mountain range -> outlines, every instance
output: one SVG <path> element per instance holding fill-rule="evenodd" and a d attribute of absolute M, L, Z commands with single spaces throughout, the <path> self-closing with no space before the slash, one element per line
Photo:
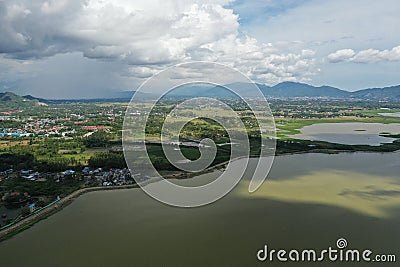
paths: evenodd
<path fill-rule="evenodd" d="M 328 86 L 323 86 L 317 87 L 303 83 L 289 82 L 284 82 L 271 87 L 263 84 L 256 84 L 264 96 L 268 98 L 321 98 L 344 99 L 349 99 L 393 101 L 400 101 L 400 85 L 389 87 L 364 89 L 351 92 Z M 116 92 L 110 96 L 105 98 L 83 99 L 50 100 L 42 98 L 38 98 L 30 95 L 20 96 L 10 92 L 0 93 L 0 107 L 19 106 L 24 107 L 28 105 L 39 105 L 43 103 L 49 104 L 52 103 L 79 102 L 103 102 L 110 101 L 128 102 L 136 91 L 122 91 Z M 178 87 L 168 93 L 166 97 L 174 98 L 203 97 L 218 97 L 222 98 L 235 97 L 232 92 L 221 86 L 197 84 L 191 84 Z M 256 97 L 254 90 L 250 90 L 254 85 L 250 83 L 232 83 L 224 86 L 234 89 L 243 97 Z M 135 96 L 141 99 L 149 99 L 154 97 L 154 95 L 140 92 Z"/>
<path fill-rule="evenodd" d="M 390 87 L 365 89 L 351 92 L 328 86 L 322 86 L 318 87 L 302 83 L 290 82 L 283 82 L 271 87 L 263 84 L 256 84 L 264 96 L 268 98 L 323 98 L 346 99 L 375 100 L 391 100 L 400 101 L 400 85 Z M 232 92 L 221 86 L 205 85 L 188 85 L 176 88 L 166 96 L 173 97 L 231 97 L 235 96 Z M 243 97 L 255 97 L 258 95 L 254 93 L 254 85 L 250 83 L 232 83 L 225 86 L 235 90 Z"/>

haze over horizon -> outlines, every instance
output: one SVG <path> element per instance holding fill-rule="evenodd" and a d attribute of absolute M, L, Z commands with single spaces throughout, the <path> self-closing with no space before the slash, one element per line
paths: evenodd
<path fill-rule="evenodd" d="M 117 0 L 37 0 L 0 1 L 0 92 L 9 91 L 22 95 L 30 94 L 38 97 L 51 98 L 93 98 L 109 96 L 118 91 L 135 90 L 145 79 L 171 65 L 198 60 L 213 61 L 231 66 L 246 74 L 257 83 L 272 85 L 285 81 L 301 82 L 317 86 L 326 85 L 350 91 L 367 88 L 392 86 L 400 84 L 400 38 L 397 27 L 400 23 L 400 4 L 396 0 L 372 1 L 329 1 L 303 0 L 233 1 L 225 0 L 209 1 L 205 0 L 191 1 L 155 0 L 139 1 Z M 194 70 L 186 69 L 177 75 L 177 80 L 197 75 Z"/>

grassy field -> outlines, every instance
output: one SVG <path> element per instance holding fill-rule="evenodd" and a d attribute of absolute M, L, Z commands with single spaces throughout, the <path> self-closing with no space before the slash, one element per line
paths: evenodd
<path fill-rule="evenodd" d="M 92 149 L 88 149 L 81 153 L 72 153 L 58 154 L 51 157 L 54 158 L 73 159 L 77 164 L 86 165 L 88 164 L 89 159 L 95 155 L 96 153 L 107 152 L 108 152 L 108 149 L 102 148 L 90 148 Z M 38 155 L 39 156 L 36 156 L 39 161 L 42 160 L 48 160 L 50 156 L 46 155 L 42 156 Z"/>
<path fill-rule="evenodd" d="M 29 144 L 29 140 L 24 140 L 20 141 L 0 141 L 0 149 L 3 149 L 16 146 L 28 146 Z"/>

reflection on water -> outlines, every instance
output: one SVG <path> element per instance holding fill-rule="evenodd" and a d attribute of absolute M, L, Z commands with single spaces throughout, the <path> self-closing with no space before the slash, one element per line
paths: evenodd
<path fill-rule="evenodd" d="M 322 123 L 320 124 L 315 124 L 303 127 L 300 134 L 293 135 L 289 137 L 298 139 L 323 141 L 351 145 L 365 145 L 378 146 L 384 143 L 391 143 L 397 139 L 381 136 L 379 134 L 385 133 L 396 134 L 400 134 L 400 124 L 365 123 Z"/>
<path fill-rule="evenodd" d="M 398 245 L 400 216 L 399 196 L 400 184 L 399 171 L 400 153 L 344 153 L 339 155 L 308 154 L 277 157 L 267 181 L 254 195 L 247 194 L 247 180 L 243 181 L 235 190 L 216 203 L 200 208 L 188 209 L 169 207 L 154 200 L 138 189 L 95 192 L 84 195 L 60 212 L 35 225 L 30 229 L 0 244 L 0 254 L 1 266 L 127 266 L 257 266 L 256 253 L 266 242 L 270 247 L 287 249 L 322 248 L 334 246 L 337 239 L 343 237 L 347 239 L 350 247 L 381 252 L 393 253 L 400 257 L 400 249 Z M 205 176 L 211 180 L 220 173 L 216 171 Z M 275 262 L 269 266 L 293 266 L 287 263 L 279 264 Z M 203 176 L 181 183 L 194 183 Z M 348 266 L 336 262 L 333 266 Z M 320 263 L 313 266 L 324 266 Z M 302 266 L 310 266 L 309 262 Z"/>

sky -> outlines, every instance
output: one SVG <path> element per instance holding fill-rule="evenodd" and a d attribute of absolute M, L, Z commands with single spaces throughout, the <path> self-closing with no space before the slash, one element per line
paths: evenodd
<path fill-rule="evenodd" d="M 227 65 L 240 71 L 256 82 L 271 85 L 286 81 L 302 82 L 318 86 L 328 85 L 351 91 L 365 88 L 390 86 L 400 84 L 400 15 L 400 3 L 396 0 L 325 0 L 236 0 L 200 0 L 196 1 L 176 0 L 24 0 L 0 0 L 0 90 L 54 99 L 67 98 L 94 98 L 111 96 L 116 92 L 134 90 L 155 73 L 176 64 L 194 61 L 211 61 Z"/>

